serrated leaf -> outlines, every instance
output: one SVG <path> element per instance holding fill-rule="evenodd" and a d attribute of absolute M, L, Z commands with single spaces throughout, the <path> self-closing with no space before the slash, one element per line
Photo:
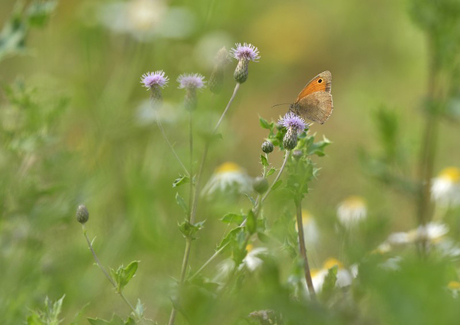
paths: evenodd
<path fill-rule="evenodd" d="M 328 300 L 332 295 L 335 289 L 336 282 L 337 280 L 338 267 L 339 266 L 335 265 L 329 269 L 324 281 L 322 289 L 322 297 L 326 300 Z"/>
<path fill-rule="evenodd" d="M 184 221 L 178 225 L 180 230 L 185 237 L 188 238 L 192 239 L 196 239 L 195 234 L 204 227 L 204 224 L 206 220 L 192 224 L 188 221 L 186 220 Z"/>
<path fill-rule="evenodd" d="M 308 145 L 307 152 L 308 155 L 313 155 L 315 154 L 320 157 L 325 156 L 324 150 L 325 148 L 326 147 L 332 143 L 325 137 L 323 137 L 323 141 L 321 141 Z"/>
<path fill-rule="evenodd" d="M 126 323 L 117 315 L 113 315 L 111 320 L 109 321 L 99 318 L 87 318 L 90 324 L 95 325 L 125 325 Z"/>
<path fill-rule="evenodd" d="M 177 203 L 183 210 L 188 216 L 189 213 L 189 209 L 185 201 L 179 194 L 180 193 L 176 193 L 176 201 Z"/>
<path fill-rule="evenodd" d="M 129 264 L 129 265 L 125 267 L 122 264 L 117 270 L 111 269 L 110 272 L 111 274 L 117 284 L 117 292 L 121 292 L 124 288 L 135 275 L 136 272 L 138 268 L 138 265 L 139 261 L 134 261 Z"/>
<path fill-rule="evenodd" d="M 177 187 L 190 182 L 190 178 L 187 176 L 181 176 L 174 180 L 172 187 Z"/>
<path fill-rule="evenodd" d="M 233 229 L 228 233 L 217 247 L 216 250 L 218 250 L 220 249 L 227 244 L 232 240 L 236 240 L 237 235 L 238 233 L 242 233 L 243 231 L 241 227 L 237 227 Z"/>
<path fill-rule="evenodd" d="M 259 122 L 262 128 L 267 129 L 271 129 L 272 126 L 267 121 L 261 117 L 259 117 Z"/>
<path fill-rule="evenodd" d="M 226 223 L 235 223 L 239 225 L 243 222 L 244 218 L 243 216 L 239 214 L 229 213 L 225 215 L 220 220 Z"/>
<path fill-rule="evenodd" d="M 250 234 L 252 235 L 256 230 L 257 222 L 256 217 L 252 210 L 253 209 L 250 209 L 247 216 L 247 220 L 246 227 L 249 233 Z"/>
<path fill-rule="evenodd" d="M 267 176 L 269 176 L 273 174 L 276 170 L 276 169 L 272 167 L 273 168 L 269 168 L 271 169 L 267 172 Z"/>
<path fill-rule="evenodd" d="M 261 155 L 260 157 L 261 163 L 264 167 L 268 167 L 269 165 L 267 158 L 266 159 L 265 155 Z"/>

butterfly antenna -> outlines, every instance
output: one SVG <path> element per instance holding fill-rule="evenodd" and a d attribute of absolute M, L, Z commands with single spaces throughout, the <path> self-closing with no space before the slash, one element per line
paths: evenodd
<path fill-rule="evenodd" d="M 289 105 L 292 103 L 279 103 L 281 104 L 276 104 L 271 107 L 272 108 L 278 106 L 285 105 Z"/>

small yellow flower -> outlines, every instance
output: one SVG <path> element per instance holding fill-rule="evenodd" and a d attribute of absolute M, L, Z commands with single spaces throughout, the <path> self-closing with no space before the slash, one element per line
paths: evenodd
<path fill-rule="evenodd" d="M 329 258 L 324 262 L 323 267 L 324 268 L 328 270 L 334 267 L 334 266 L 338 266 L 339 269 L 343 269 L 343 264 L 341 262 L 334 258 Z"/>
<path fill-rule="evenodd" d="M 448 284 L 448 288 L 452 290 L 460 290 L 460 282 L 456 281 L 450 281 Z"/>

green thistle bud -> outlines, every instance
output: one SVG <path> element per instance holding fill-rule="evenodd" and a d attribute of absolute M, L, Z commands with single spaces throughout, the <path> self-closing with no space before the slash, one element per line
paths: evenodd
<path fill-rule="evenodd" d="M 248 76 L 248 70 L 249 60 L 243 59 L 239 61 L 236 68 L 234 72 L 234 77 L 237 82 L 241 84 L 245 82 L 247 80 Z"/>
<path fill-rule="evenodd" d="M 185 103 L 185 108 L 188 110 L 192 111 L 196 109 L 197 105 L 197 101 L 196 90 L 193 88 L 188 88 L 187 90 L 186 88 Z"/>
<path fill-rule="evenodd" d="M 284 137 L 283 141 L 283 145 L 287 150 L 291 150 L 295 148 L 297 144 L 297 132 L 294 128 L 290 127 L 287 131 Z"/>
<path fill-rule="evenodd" d="M 84 224 L 88 221 L 89 217 L 89 213 L 85 205 L 79 205 L 77 209 L 76 216 L 77 221 L 82 224 Z"/>
<path fill-rule="evenodd" d="M 223 84 L 224 76 L 224 70 L 225 66 L 229 63 L 229 54 L 226 48 L 222 47 L 218 52 L 216 56 L 214 68 L 209 81 L 209 87 L 211 91 L 215 94 L 220 93 Z"/>
<path fill-rule="evenodd" d="M 266 178 L 260 177 L 256 177 L 253 182 L 253 188 L 257 193 L 261 194 L 265 193 L 268 190 L 269 186 L 268 181 Z"/>
<path fill-rule="evenodd" d="M 267 154 L 271 153 L 274 149 L 274 148 L 273 144 L 270 141 L 266 140 L 268 141 L 264 141 L 261 147 L 263 152 Z"/>

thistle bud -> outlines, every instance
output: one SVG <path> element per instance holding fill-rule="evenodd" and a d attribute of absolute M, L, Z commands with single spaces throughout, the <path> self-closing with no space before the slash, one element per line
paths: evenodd
<path fill-rule="evenodd" d="M 262 194 L 266 192 L 268 190 L 269 186 L 268 181 L 266 178 L 262 177 L 256 177 L 253 182 L 253 188 L 257 193 Z"/>
<path fill-rule="evenodd" d="M 288 129 L 283 139 L 283 145 L 287 150 L 291 150 L 295 148 L 297 144 L 297 133 L 292 127 Z"/>
<path fill-rule="evenodd" d="M 210 77 L 209 84 L 210 91 L 216 94 L 220 93 L 223 84 L 224 76 L 224 70 L 225 66 L 229 63 L 229 57 L 227 49 L 223 46 L 218 52 L 216 56 L 214 68 L 212 73 Z"/>
<path fill-rule="evenodd" d="M 88 221 L 89 217 L 89 213 L 85 205 L 79 205 L 77 209 L 76 216 L 77 221 L 82 224 L 84 224 Z"/>
<path fill-rule="evenodd" d="M 239 83 L 243 83 L 247 80 L 248 76 L 248 67 L 249 61 L 257 62 L 260 58 L 258 49 L 252 45 L 245 43 L 242 46 L 240 43 L 236 43 L 236 48 L 231 48 L 231 54 L 234 58 L 238 60 L 237 66 L 234 72 L 234 76 L 235 80 Z"/>
<path fill-rule="evenodd" d="M 261 147 L 263 152 L 267 154 L 271 153 L 274 149 L 274 147 L 272 143 L 273 142 L 271 142 L 267 140 L 268 141 L 264 141 Z"/>
<path fill-rule="evenodd" d="M 196 89 L 200 89 L 205 87 L 205 81 L 203 76 L 198 74 L 183 74 L 178 77 L 177 81 L 179 82 L 179 89 L 186 89 L 185 101 L 185 105 L 186 109 L 190 110 L 194 110 L 197 106 L 197 102 Z"/>

